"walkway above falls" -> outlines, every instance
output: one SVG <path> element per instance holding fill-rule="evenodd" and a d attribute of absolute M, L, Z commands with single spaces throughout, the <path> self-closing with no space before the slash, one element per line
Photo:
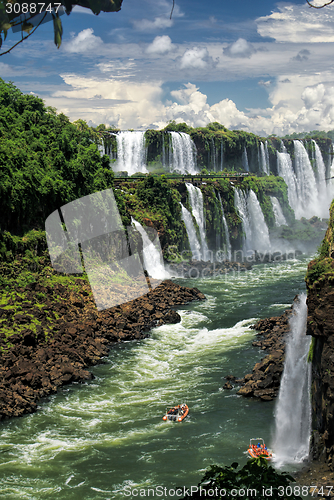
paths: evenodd
<path fill-rule="evenodd" d="M 228 174 L 191 174 L 186 175 L 182 174 L 163 174 L 166 178 L 171 179 L 175 179 L 182 182 L 187 182 L 196 185 L 201 184 L 207 180 L 227 179 L 229 182 L 233 182 L 234 184 L 238 184 L 242 182 L 244 178 L 250 175 L 249 173 L 232 173 Z M 129 176 L 117 176 L 117 171 L 114 180 L 114 185 L 120 184 L 124 182 L 131 182 L 135 181 L 142 180 L 150 174 L 127 177 Z"/>

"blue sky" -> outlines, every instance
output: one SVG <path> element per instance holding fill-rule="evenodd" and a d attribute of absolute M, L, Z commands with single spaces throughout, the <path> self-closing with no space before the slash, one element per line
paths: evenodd
<path fill-rule="evenodd" d="M 105 13 L 95 16 L 87 9 L 77 7 L 69 16 L 61 15 L 64 31 L 62 47 L 58 50 L 53 43 L 53 28 L 51 23 L 42 24 L 31 38 L 0 59 L 0 76 L 6 81 L 13 81 L 23 92 L 36 94 L 73 120 L 80 118 L 92 125 L 103 123 L 125 129 L 162 128 L 171 120 L 184 121 L 193 126 L 203 126 L 212 121 L 218 121 L 229 128 L 246 130 L 263 136 L 273 133 L 284 135 L 294 131 L 334 129 L 334 5 L 319 10 L 311 9 L 304 0 L 288 2 L 274 2 L 270 0 L 211 0 L 207 2 L 192 0 L 176 0 L 173 16 L 169 19 L 173 0 L 123 0 L 122 10 L 117 13 Z M 9 48 L 19 35 L 10 33 L 3 49 Z"/>

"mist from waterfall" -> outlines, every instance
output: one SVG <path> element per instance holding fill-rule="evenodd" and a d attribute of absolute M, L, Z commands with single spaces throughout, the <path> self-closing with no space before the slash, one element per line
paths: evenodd
<path fill-rule="evenodd" d="M 189 203 L 191 207 L 192 213 L 198 225 L 200 235 L 202 256 L 202 260 L 206 261 L 211 260 L 210 255 L 209 249 L 206 241 L 205 226 L 205 219 L 203 201 L 203 194 L 199 188 L 189 183 L 186 183 L 186 187 L 188 192 L 189 199 Z"/>
<path fill-rule="evenodd" d="M 192 254 L 192 259 L 197 260 L 201 260 L 201 245 L 197 237 L 195 226 L 193 222 L 192 216 L 190 212 L 180 203 L 182 212 L 181 217 L 185 224 L 189 244 Z"/>
<path fill-rule="evenodd" d="M 248 194 L 238 189 L 235 189 L 235 205 L 242 220 L 244 233 L 244 243 L 243 247 L 244 252 L 253 252 L 255 251 L 263 253 L 270 252 L 271 248 L 269 233 L 260 204 L 253 190 L 249 190 Z"/>
<path fill-rule="evenodd" d="M 121 131 L 116 135 L 117 145 L 117 161 L 113 169 L 117 171 L 127 171 L 129 176 L 139 172 L 148 173 L 146 166 L 146 161 L 145 132 L 139 131 Z"/>
<path fill-rule="evenodd" d="M 224 252 L 227 259 L 227 260 L 231 260 L 232 251 L 231 246 L 230 240 L 228 227 L 224 212 L 223 206 L 221 198 L 220 192 L 218 192 L 218 197 L 220 204 L 222 215 L 222 222 L 224 230 L 226 251 Z"/>
<path fill-rule="evenodd" d="M 155 279 L 166 279 L 170 278 L 170 275 L 164 266 L 160 244 L 158 236 L 156 238 L 153 242 L 151 241 L 142 225 L 137 221 L 131 217 L 132 223 L 140 234 L 141 234 L 143 242 L 143 253 L 144 267 L 150 276 Z"/>
<path fill-rule="evenodd" d="M 275 218 L 275 224 L 277 227 L 283 225 L 288 225 L 284 215 L 280 204 L 278 199 L 274 196 L 270 196 L 271 202 L 272 202 L 273 210 Z"/>
<path fill-rule="evenodd" d="M 298 301 L 294 303 L 292 315 L 289 322 L 291 332 L 287 341 L 284 367 L 277 404 L 275 411 L 275 434 L 273 448 L 277 465 L 281 466 L 288 463 L 301 462 L 308 458 L 311 427 L 311 409 L 310 396 L 311 374 L 311 364 L 307 362 L 308 353 L 312 337 L 306 336 L 306 323 L 307 315 L 306 294 L 301 294 Z"/>
<path fill-rule="evenodd" d="M 183 132 L 168 132 L 171 136 L 171 141 L 169 153 L 169 168 L 171 172 L 182 174 L 196 174 L 197 170 L 196 165 L 197 153 L 195 145 L 190 136 L 190 135 Z"/>

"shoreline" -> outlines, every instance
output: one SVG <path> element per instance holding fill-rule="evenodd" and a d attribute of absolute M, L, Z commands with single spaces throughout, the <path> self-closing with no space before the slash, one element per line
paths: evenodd
<path fill-rule="evenodd" d="M 38 409 L 38 401 L 42 398 L 55 393 L 59 387 L 74 382 L 84 382 L 94 377 L 88 368 L 101 362 L 101 358 L 107 355 L 113 344 L 118 342 L 146 338 L 150 329 L 159 325 L 177 323 L 181 319 L 178 313 L 171 308 L 197 300 L 204 300 L 205 296 L 197 289 L 178 285 L 169 280 L 163 282 L 156 288 L 147 294 L 132 301 L 110 309 L 98 312 L 90 293 L 89 285 L 77 278 L 75 292 L 59 284 L 55 284 L 51 290 L 37 283 L 33 283 L 27 286 L 26 295 L 32 299 L 36 294 L 43 294 L 47 296 L 45 303 L 48 312 L 33 305 L 23 311 L 29 314 L 30 324 L 38 317 L 40 322 L 37 333 L 33 332 L 29 324 L 21 323 L 23 330 L 18 334 L 14 334 L 9 337 L 12 346 L 4 349 L 4 338 L 0 339 L 2 347 L 0 354 L 0 420 L 33 412 Z M 45 316 L 50 313 L 50 307 L 54 315 L 53 334 L 49 340 L 45 340 L 44 326 L 48 325 Z M 63 300 L 53 303 L 51 299 L 55 295 L 60 294 Z M 10 309 L 0 308 L 0 316 L 10 313 Z M 24 316 L 15 314 L 16 321 L 25 321 Z M 15 292 L 20 293 L 22 289 L 16 286 Z"/>

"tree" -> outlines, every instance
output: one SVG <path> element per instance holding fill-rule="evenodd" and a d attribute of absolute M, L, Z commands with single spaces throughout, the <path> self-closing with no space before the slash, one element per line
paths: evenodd
<path fill-rule="evenodd" d="M 106 12 L 116 12 L 120 10 L 122 5 L 123 0 L 64 0 L 60 2 L 54 2 L 54 1 L 42 3 L 37 0 L 32 1 L 18 0 L 0 0 L 0 48 L 7 37 L 8 31 L 11 27 L 15 33 L 21 30 L 21 39 L 9 49 L 1 53 L 0 56 L 9 53 L 12 49 L 32 35 L 41 24 L 52 21 L 54 30 L 54 39 L 55 45 L 59 48 L 61 44 L 63 31 L 60 16 L 65 13 L 69 16 L 73 7 L 77 5 L 85 8 L 89 8 L 94 14 L 98 15 L 101 11 Z M 65 10 L 60 6 L 64 4 Z M 26 37 L 23 33 L 27 33 Z"/>
<path fill-rule="evenodd" d="M 231 498 L 239 500 L 243 500 L 247 498 L 277 499 L 286 500 L 301 500 L 301 497 L 307 495 L 309 490 L 308 486 L 303 487 L 299 486 L 290 486 L 290 482 L 295 482 L 295 479 L 290 475 L 284 472 L 280 473 L 270 466 L 265 458 L 260 457 L 248 460 L 247 464 L 238 470 L 238 463 L 234 462 L 229 466 L 221 467 L 213 464 L 206 472 L 197 488 L 192 487 L 191 495 L 187 494 L 183 499 L 189 498 L 196 499 L 209 498 L 222 499 Z"/>

